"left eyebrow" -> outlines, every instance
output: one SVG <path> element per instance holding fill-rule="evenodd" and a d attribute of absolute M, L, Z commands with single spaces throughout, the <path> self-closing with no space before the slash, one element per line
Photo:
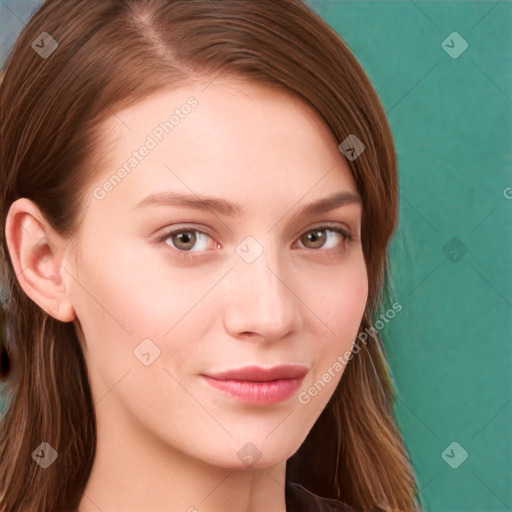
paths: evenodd
<path fill-rule="evenodd" d="M 185 194 L 172 191 L 151 194 L 140 201 L 132 210 L 151 205 L 178 206 L 187 207 L 204 210 L 212 210 L 227 216 L 233 217 L 237 217 L 241 215 L 243 211 L 243 207 L 239 204 L 230 202 L 224 199 L 198 194 Z M 296 215 L 299 216 L 307 216 L 327 212 L 344 205 L 354 203 L 362 203 L 361 198 L 359 194 L 346 191 L 342 191 L 316 200 L 302 207 Z"/>
<path fill-rule="evenodd" d="M 304 206 L 298 211 L 297 216 L 306 216 L 328 212 L 338 207 L 348 204 L 356 203 L 363 204 L 359 194 L 355 194 L 351 192 L 339 192 L 329 196 L 316 200 Z"/>

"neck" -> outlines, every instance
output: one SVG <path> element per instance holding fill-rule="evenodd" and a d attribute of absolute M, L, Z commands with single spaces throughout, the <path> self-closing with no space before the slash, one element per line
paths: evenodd
<path fill-rule="evenodd" d="M 205 462 L 176 449 L 142 429 L 138 430 L 129 422 L 120 422 L 118 418 L 109 417 L 107 410 L 103 409 L 97 420 L 97 450 L 93 466 L 78 512 L 170 512 L 286 512 L 285 493 L 286 461 L 270 467 L 260 469 L 220 467 Z M 115 430 L 110 425 L 116 425 Z"/>

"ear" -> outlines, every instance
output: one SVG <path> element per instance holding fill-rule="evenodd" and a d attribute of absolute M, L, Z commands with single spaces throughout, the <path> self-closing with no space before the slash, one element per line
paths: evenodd
<path fill-rule="evenodd" d="M 7 216 L 5 231 L 6 243 L 17 279 L 25 293 L 42 309 L 51 316 L 63 322 L 73 321 L 76 315 L 71 303 L 69 290 L 66 285 L 69 278 L 66 272 L 61 266 L 67 245 L 66 241 L 52 228 L 34 202 L 26 198 L 21 198 L 12 203 Z"/>

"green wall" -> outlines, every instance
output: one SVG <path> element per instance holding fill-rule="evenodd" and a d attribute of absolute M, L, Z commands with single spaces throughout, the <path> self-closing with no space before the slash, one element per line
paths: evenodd
<path fill-rule="evenodd" d="M 392 245 L 393 297 L 404 307 L 382 330 L 398 397 L 395 414 L 413 463 L 420 490 L 419 496 L 425 512 L 503 512 L 512 510 L 511 381 L 511 208 L 512 204 L 511 143 L 512 69 L 511 65 L 512 3 L 504 1 L 370 1 L 312 0 L 308 3 L 343 37 L 368 73 L 384 104 L 395 137 L 400 173 L 400 226 Z M 2 58 L 38 1 L 3 0 L 0 4 L 0 48 Z"/>

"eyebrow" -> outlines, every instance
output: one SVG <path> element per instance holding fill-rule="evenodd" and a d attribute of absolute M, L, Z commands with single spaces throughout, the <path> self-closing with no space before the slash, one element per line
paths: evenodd
<path fill-rule="evenodd" d="M 238 217 L 242 215 L 243 211 L 243 207 L 239 204 L 233 203 L 224 199 L 207 196 L 200 194 L 185 194 L 172 191 L 151 194 L 140 201 L 133 209 L 134 210 L 144 207 L 151 206 L 177 206 L 193 208 L 203 210 L 210 210 L 229 217 Z M 307 216 L 330 211 L 343 205 L 362 202 L 358 193 L 346 192 L 338 192 L 328 196 L 316 200 L 302 207 L 297 214 L 299 216 Z"/>

